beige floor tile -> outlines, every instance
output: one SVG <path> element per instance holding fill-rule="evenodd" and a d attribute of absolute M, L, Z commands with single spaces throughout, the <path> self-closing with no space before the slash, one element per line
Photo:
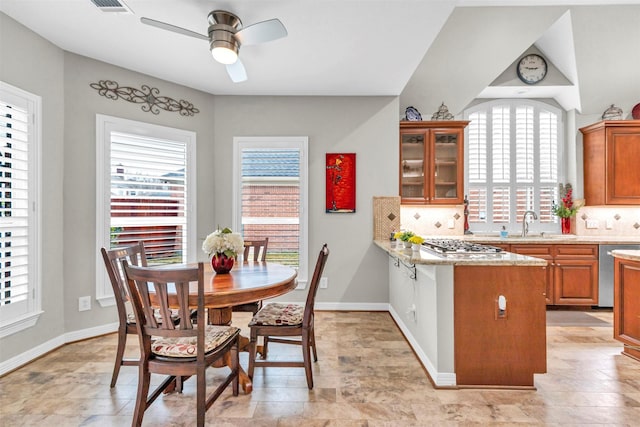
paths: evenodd
<path fill-rule="evenodd" d="M 207 425 L 242 427 L 334 426 L 341 427 L 488 426 L 586 426 L 638 426 L 640 418 L 640 363 L 620 354 L 623 346 L 612 338 L 612 327 L 547 327 L 547 373 L 535 375 L 535 390 L 475 389 L 434 389 L 423 368 L 388 313 L 378 312 L 316 312 L 319 361 L 314 364 L 314 390 L 308 390 L 304 370 L 300 368 L 256 368 L 253 394 L 234 396 L 228 388 L 208 411 L 206 417 Z M 116 388 L 109 388 L 117 340 L 115 333 L 64 346 L 0 379 L 0 426 L 129 426 L 134 409 L 137 385 L 136 367 L 122 367 Z M 195 381 L 186 381 L 183 393 L 161 395 L 145 413 L 143 426 L 192 426 L 195 421 Z M 300 347 L 272 343 L 269 356 L 280 358 L 301 358 Z M 225 370 L 209 370 L 206 383 L 211 386 L 224 374 Z M 247 333 L 248 314 L 236 313 L 233 320 Z M 138 355 L 137 340 L 128 341 L 127 354 L 134 357 Z M 598 311 L 592 315 L 611 323 L 612 312 Z M 242 353 L 241 364 L 247 366 L 247 355 Z M 151 382 L 158 384 L 162 378 L 154 375 Z"/>

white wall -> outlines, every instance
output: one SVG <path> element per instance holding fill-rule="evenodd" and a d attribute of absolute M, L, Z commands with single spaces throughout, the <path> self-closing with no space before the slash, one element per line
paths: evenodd
<path fill-rule="evenodd" d="M 42 184 L 41 189 L 43 209 L 41 234 L 42 242 L 42 308 L 44 312 L 36 326 L 4 338 L 0 340 L 0 362 L 39 344 L 54 339 L 64 332 L 63 251 L 64 236 L 63 231 L 63 222 L 64 112 L 63 108 L 65 96 L 63 84 L 64 56 L 62 51 L 5 15 L 0 12 L 0 80 L 42 97 L 42 111 L 43 115 L 42 128 Z"/>
<path fill-rule="evenodd" d="M 210 193 L 216 197 L 215 217 L 219 224 L 231 224 L 231 208 L 230 162 L 232 154 L 232 140 L 234 136 L 309 136 L 309 180 L 310 268 L 312 269 L 322 244 L 328 243 L 330 254 L 323 274 L 329 278 L 329 288 L 319 290 L 317 301 L 328 303 L 384 303 L 388 302 L 386 255 L 373 245 L 373 195 L 397 195 L 398 133 L 397 115 L 398 103 L 397 98 L 389 97 L 250 97 L 216 96 L 215 101 L 215 156 L 209 160 L 216 173 Z M 341 152 L 356 153 L 356 214 L 325 214 L 325 155 L 329 153 Z M 280 299 L 303 301 L 306 294 L 302 290 L 286 295 Z M 217 223 L 209 221 L 211 228 Z"/>
<path fill-rule="evenodd" d="M 231 205 L 232 141 L 234 136 L 307 135 L 310 141 L 310 265 L 314 263 L 322 243 L 327 242 L 332 252 L 324 272 L 329 278 L 329 289 L 320 291 L 317 300 L 333 304 L 350 303 L 386 303 L 388 299 L 386 254 L 372 245 L 372 195 L 394 195 L 397 191 L 398 133 L 397 122 L 398 100 L 394 97 L 218 97 L 77 55 L 64 52 L 0 13 L 0 47 L 13 61 L 2 61 L 0 79 L 43 97 L 44 126 L 43 131 L 44 160 L 43 185 L 44 218 L 43 223 L 43 316 L 35 327 L 0 340 L 0 363 L 55 346 L 89 331 L 100 331 L 117 321 L 115 307 L 100 307 L 95 300 L 96 246 L 95 237 L 95 115 L 99 113 L 194 131 L 197 135 L 198 235 L 202 239 L 216 224 L 231 224 Z M 357 211 L 353 214 L 326 214 L 324 208 L 325 156 L 326 152 L 355 152 L 357 156 Z M 104 79 L 114 80 L 123 86 L 140 87 L 145 84 L 159 89 L 161 95 L 190 101 L 201 111 L 193 117 L 184 117 L 174 112 L 161 111 L 158 115 L 142 111 L 140 105 L 101 97 L 89 84 Z M 78 312 L 78 296 L 92 296 L 92 310 Z M 302 300 L 305 294 L 293 292 L 288 299 Z"/>

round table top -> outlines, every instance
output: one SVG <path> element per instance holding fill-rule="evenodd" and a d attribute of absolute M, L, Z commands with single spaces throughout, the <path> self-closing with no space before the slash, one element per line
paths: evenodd
<path fill-rule="evenodd" d="M 209 263 L 204 263 L 204 284 L 205 306 L 209 308 L 220 308 L 249 303 L 282 295 L 294 289 L 297 285 L 297 270 L 281 264 L 266 262 L 243 262 L 236 263 L 228 274 L 216 274 Z M 197 284 L 190 285 L 190 295 L 197 296 Z"/>

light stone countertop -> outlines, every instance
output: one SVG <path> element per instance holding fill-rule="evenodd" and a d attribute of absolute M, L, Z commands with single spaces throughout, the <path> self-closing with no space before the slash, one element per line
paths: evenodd
<path fill-rule="evenodd" d="M 391 241 L 387 240 L 373 240 L 376 245 L 387 252 L 391 256 L 396 257 L 407 263 L 415 264 L 436 265 L 486 265 L 490 266 L 511 265 L 547 266 L 547 261 L 537 258 L 507 252 L 503 252 L 495 254 L 468 254 L 440 255 L 426 249 L 415 251 L 411 249 L 405 249 L 401 242 L 393 245 Z"/>
<path fill-rule="evenodd" d="M 640 261 L 640 250 L 615 250 L 611 251 L 611 253 L 615 258 L 619 258 L 632 261 Z"/>
<path fill-rule="evenodd" d="M 545 233 L 531 234 L 523 238 L 518 234 L 510 234 L 507 238 L 502 238 L 498 235 L 494 234 L 484 234 L 480 233 L 478 234 L 445 237 L 447 236 L 440 236 L 436 238 L 445 238 L 460 239 L 472 241 L 509 244 L 514 243 L 520 244 L 522 243 L 555 244 L 601 244 L 605 245 L 618 244 L 640 244 L 640 237 L 618 236 L 580 236 L 573 234 L 549 234 Z"/>

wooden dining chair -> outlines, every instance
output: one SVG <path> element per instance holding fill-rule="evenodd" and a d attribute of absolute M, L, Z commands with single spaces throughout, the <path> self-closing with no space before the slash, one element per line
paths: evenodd
<path fill-rule="evenodd" d="M 264 262 L 266 258 L 269 237 L 265 237 L 264 239 L 258 240 L 245 241 L 244 246 L 243 261 L 247 262 L 251 260 Z M 231 311 L 238 312 L 251 312 L 252 314 L 256 314 L 262 306 L 262 301 L 258 301 L 249 303 L 233 306 Z"/>
<path fill-rule="evenodd" d="M 196 376 L 196 426 L 205 426 L 205 413 L 226 388 L 231 383 L 234 397 L 238 395 L 239 371 L 238 340 L 240 329 L 232 326 L 207 325 L 205 317 L 204 292 L 204 268 L 201 262 L 195 267 L 182 266 L 171 268 L 160 268 L 133 266 L 124 261 L 124 270 L 127 277 L 127 283 L 136 319 L 136 327 L 141 349 L 141 359 L 138 365 L 139 372 L 138 387 L 133 422 L 133 426 L 140 426 L 146 409 L 166 390 L 171 390 L 172 385 L 178 378 Z M 231 371 L 219 385 L 208 396 L 206 386 L 206 369 L 222 359 Z M 197 282 L 197 323 L 194 322 L 189 301 L 189 290 L 190 282 Z M 171 305 L 177 308 L 179 315 L 179 323 L 168 322 L 158 323 L 154 314 L 157 309 L 165 318 L 171 314 Z M 149 394 L 151 374 L 168 375 L 153 392 Z"/>
<path fill-rule="evenodd" d="M 110 386 L 113 388 L 116 384 L 121 366 L 138 366 L 139 359 L 124 358 L 127 335 L 130 334 L 136 335 L 135 320 L 135 316 L 131 310 L 127 310 L 126 305 L 128 298 L 126 279 L 123 268 L 123 261 L 127 261 L 130 265 L 147 266 L 145 249 L 142 241 L 134 245 L 108 250 L 101 247 L 101 252 L 113 291 L 117 309 L 119 325 L 118 328 L 118 339 L 115 363 Z"/>
<path fill-rule="evenodd" d="M 250 256 L 253 261 L 265 261 L 268 246 L 268 242 L 269 238 L 265 237 L 264 239 L 258 240 L 244 241 L 244 248 L 243 259 L 245 262 L 250 260 Z"/>
<path fill-rule="evenodd" d="M 304 367 L 309 390 L 313 388 L 313 380 L 310 356 L 310 351 L 313 351 L 314 362 L 318 362 L 314 330 L 314 303 L 321 276 L 329 254 L 328 244 L 324 244 L 318 256 L 313 276 L 309 284 L 308 294 L 305 305 L 276 303 L 270 303 L 264 306 L 259 312 L 254 315 L 249 324 L 250 330 L 249 359 L 248 376 L 252 379 L 255 366 L 270 367 Z M 268 342 L 302 345 L 303 361 L 273 360 L 268 360 Z M 262 360 L 257 360 L 257 340 L 258 336 L 263 336 L 263 343 Z M 291 339 L 297 336 L 301 339 Z"/>

